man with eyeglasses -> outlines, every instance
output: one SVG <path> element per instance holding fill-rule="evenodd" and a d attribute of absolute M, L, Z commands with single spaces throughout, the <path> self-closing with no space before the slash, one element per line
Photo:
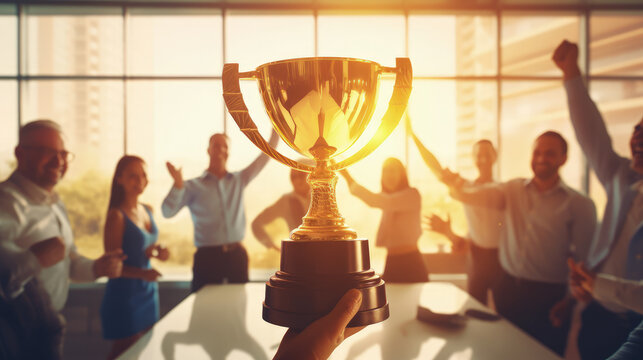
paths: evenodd
<path fill-rule="evenodd" d="M 0 184 L 0 243 L 11 243 L 21 249 L 20 261 L 16 261 L 6 280 L 2 278 L 3 292 L 14 298 L 20 294 L 23 287 L 31 278 L 37 277 L 49 295 L 54 309 L 59 312 L 66 302 L 70 280 L 83 282 L 92 281 L 101 276 L 120 277 L 124 257 L 122 252 L 107 253 L 94 261 L 79 254 L 74 244 L 72 231 L 64 205 L 53 189 L 64 176 L 73 155 L 65 149 L 60 126 L 51 120 L 37 120 L 20 127 L 19 142 L 15 149 L 15 154 L 18 166 L 8 179 Z"/>

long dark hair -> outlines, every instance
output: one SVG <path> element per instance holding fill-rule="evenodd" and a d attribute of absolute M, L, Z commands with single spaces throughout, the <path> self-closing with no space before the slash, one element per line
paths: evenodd
<path fill-rule="evenodd" d="M 117 179 L 128 165 L 134 162 L 140 162 L 145 165 L 145 161 L 141 158 L 137 156 L 130 155 L 126 155 L 121 157 L 117 164 L 113 178 L 112 183 L 109 203 L 108 210 L 119 207 L 122 203 L 125 197 L 125 192 L 122 186 L 118 184 Z"/>
<path fill-rule="evenodd" d="M 406 189 L 410 187 L 409 184 L 406 170 L 404 165 L 399 159 L 391 157 L 385 160 L 382 166 L 383 171 L 385 167 L 391 167 L 392 170 L 400 173 L 401 177 L 399 182 L 397 188 L 393 189 L 386 189 L 383 182 L 383 174 L 382 177 L 382 182 L 381 184 L 382 188 L 382 192 L 388 193 L 392 193 Z"/>

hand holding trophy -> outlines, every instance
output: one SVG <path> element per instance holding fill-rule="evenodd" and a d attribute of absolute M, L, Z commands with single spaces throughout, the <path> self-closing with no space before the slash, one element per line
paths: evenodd
<path fill-rule="evenodd" d="M 223 72 L 223 97 L 229 112 L 243 133 L 263 152 L 289 167 L 310 173 L 307 180 L 311 186 L 311 204 L 301 226 L 291 232 L 290 238 L 281 242 L 281 269 L 266 283 L 266 295 L 263 307 L 263 319 L 273 324 L 302 329 L 312 322 L 328 313 L 347 290 L 354 288 L 362 293 L 363 303 L 348 326 L 362 326 L 385 320 L 389 315 L 384 282 L 370 267 L 368 240 L 358 238 L 356 232 L 347 226 L 338 210 L 335 194 L 337 179 L 336 171 L 343 169 L 368 155 L 384 141 L 398 124 L 406 108 L 411 89 L 412 71 L 409 58 L 398 58 L 396 68 L 383 67 L 372 61 L 348 58 L 301 58 L 267 63 L 250 72 L 238 73 L 238 64 L 225 64 Z M 256 79 L 269 116 L 277 133 L 293 150 L 316 161 L 314 167 L 291 160 L 270 147 L 259 133 L 245 106 L 239 84 L 241 78 Z M 349 149 L 363 133 L 370 121 L 375 107 L 381 73 L 396 73 L 395 87 L 387 110 L 373 138 L 361 149 L 341 162 L 335 163 L 330 160 Z"/>

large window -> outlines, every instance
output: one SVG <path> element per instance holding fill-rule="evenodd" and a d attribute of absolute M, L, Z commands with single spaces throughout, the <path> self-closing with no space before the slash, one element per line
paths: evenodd
<path fill-rule="evenodd" d="M 160 204 L 173 183 L 164 165 L 168 161 L 182 168 L 185 179 L 199 176 L 207 166 L 206 146 L 211 133 L 226 132 L 231 140 L 229 168 L 234 171 L 246 166 L 261 153 L 240 132 L 222 102 L 221 75 L 223 63 L 238 63 L 241 71 L 249 71 L 264 63 L 289 58 L 317 56 L 357 57 L 376 61 L 385 66 L 394 66 L 396 57 L 410 57 L 414 71 L 413 90 L 406 115 L 421 139 L 445 165 L 471 179 L 477 175 L 471 156 L 472 144 L 486 137 L 501 149 L 496 171 L 500 180 L 532 176 L 529 163 L 533 138 L 550 128 L 564 134 L 570 145 L 569 160 L 563 171 L 564 180 L 572 187 L 589 192 L 601 210 L 605 200 L 602 189 L 586 165 L 569 124 L 567 106 L 559 72 L 550 60 L 552 50 L 564 38 L 580 43 L 581 62 L 590 91 L 604 115 L 617 152 L 629 157 L 627 143 L 634 123 L 640 119 L 643 106 L 643 15 L 634 4 L 593 6 L 581 1 L 563 1 L 564 11 L 554 1 L 534 8 L 528 1 L 480 1 L 468 8 L 449 8 L 448 2 L 356 2 L 353 10 L 343 1 L 290 1 L 275 3 L 248 0 L 225 2 L 195 2 L 183 8 L 180 1 L 146 2 L 112 2 L 107 7 L 79 1 L 77 6 L 4 4 L 0 4 L 0 176 L 5 179 L 15 166 L 13 154 L 19 125 L 38 118 L 53 118 L 65 128 L 67 147 L 77 155 L 59 189 L 67 205 L 80 251 L 94 257 L 102 253 L 102 233 L 109 186 L 117 160 L 125 153 L 139 155 L 147 161 L 150 184 L 142 199 L 153 206 L 163 242 L 171 248 L 171 262 L 157 265 L 168 278 L 188 275 L 194 249 L 191 219 L 186 209 L 170 220 L 161 218 Z M 379 149 L 350 169 L 356 179 L 371 190 L 379 192 L 382 161 L 395 156 L 407 165 L 410 181 L 423 195 L 423 214 L 451 215 L 456 232 L 464 235 L 467 230 L 461 207 L 427 169 L 402 125 L 398 127 Z M 287 168 L 272 160 L 245 191 L 247 224 L 264 208 L 291 189 Z M 342 179 L 336 188 L 341 212 L 360 236 L 375 240 L 380 213 L 350 195 Z M 248 225 L 244 242 L 249 250 L 251 266 L 255 278 L 271 273 L 279 264 L 278 252 L 265 250 L 253 237 Z M 243 80 L 240 85 L 248 108 L 261 133 L 268 138 L 272 129 L 255 81 Z M 383 77 L 372 122 L 355 146 L 366 143 L 376 128 L 393 91 L 393 77 Z M 426 230 L 419 245 L 424 252 L 449 251 L 447 240 Z M 277 237 L 288 237 L 286 222 L 276 222 L 268 229 Z M 371 247 L 374 269 L 382 271 L 384 251 Z M 283 143 L 277 149 L 291 157 L 300 157 Z"/>

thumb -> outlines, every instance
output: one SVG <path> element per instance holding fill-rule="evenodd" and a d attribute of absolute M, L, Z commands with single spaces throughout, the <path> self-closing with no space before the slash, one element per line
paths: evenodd
<path fill-rule="evenodd" d="M 362 302 L 362 295 L 360 291 L 356 289 L 351 289 L 341 298 L 335 307 L 327 316 L 327 320 L 334 334 L 340 333 L 344 330 L 350 321 L 358 311 Z"/>
<path fill-rule="evenodd" d="M 569 269 L 573 271 L 575 269 L 576 265 L 574 261 L 570 256 L 567 260 L 567 264 L 569 268 Z"/>

